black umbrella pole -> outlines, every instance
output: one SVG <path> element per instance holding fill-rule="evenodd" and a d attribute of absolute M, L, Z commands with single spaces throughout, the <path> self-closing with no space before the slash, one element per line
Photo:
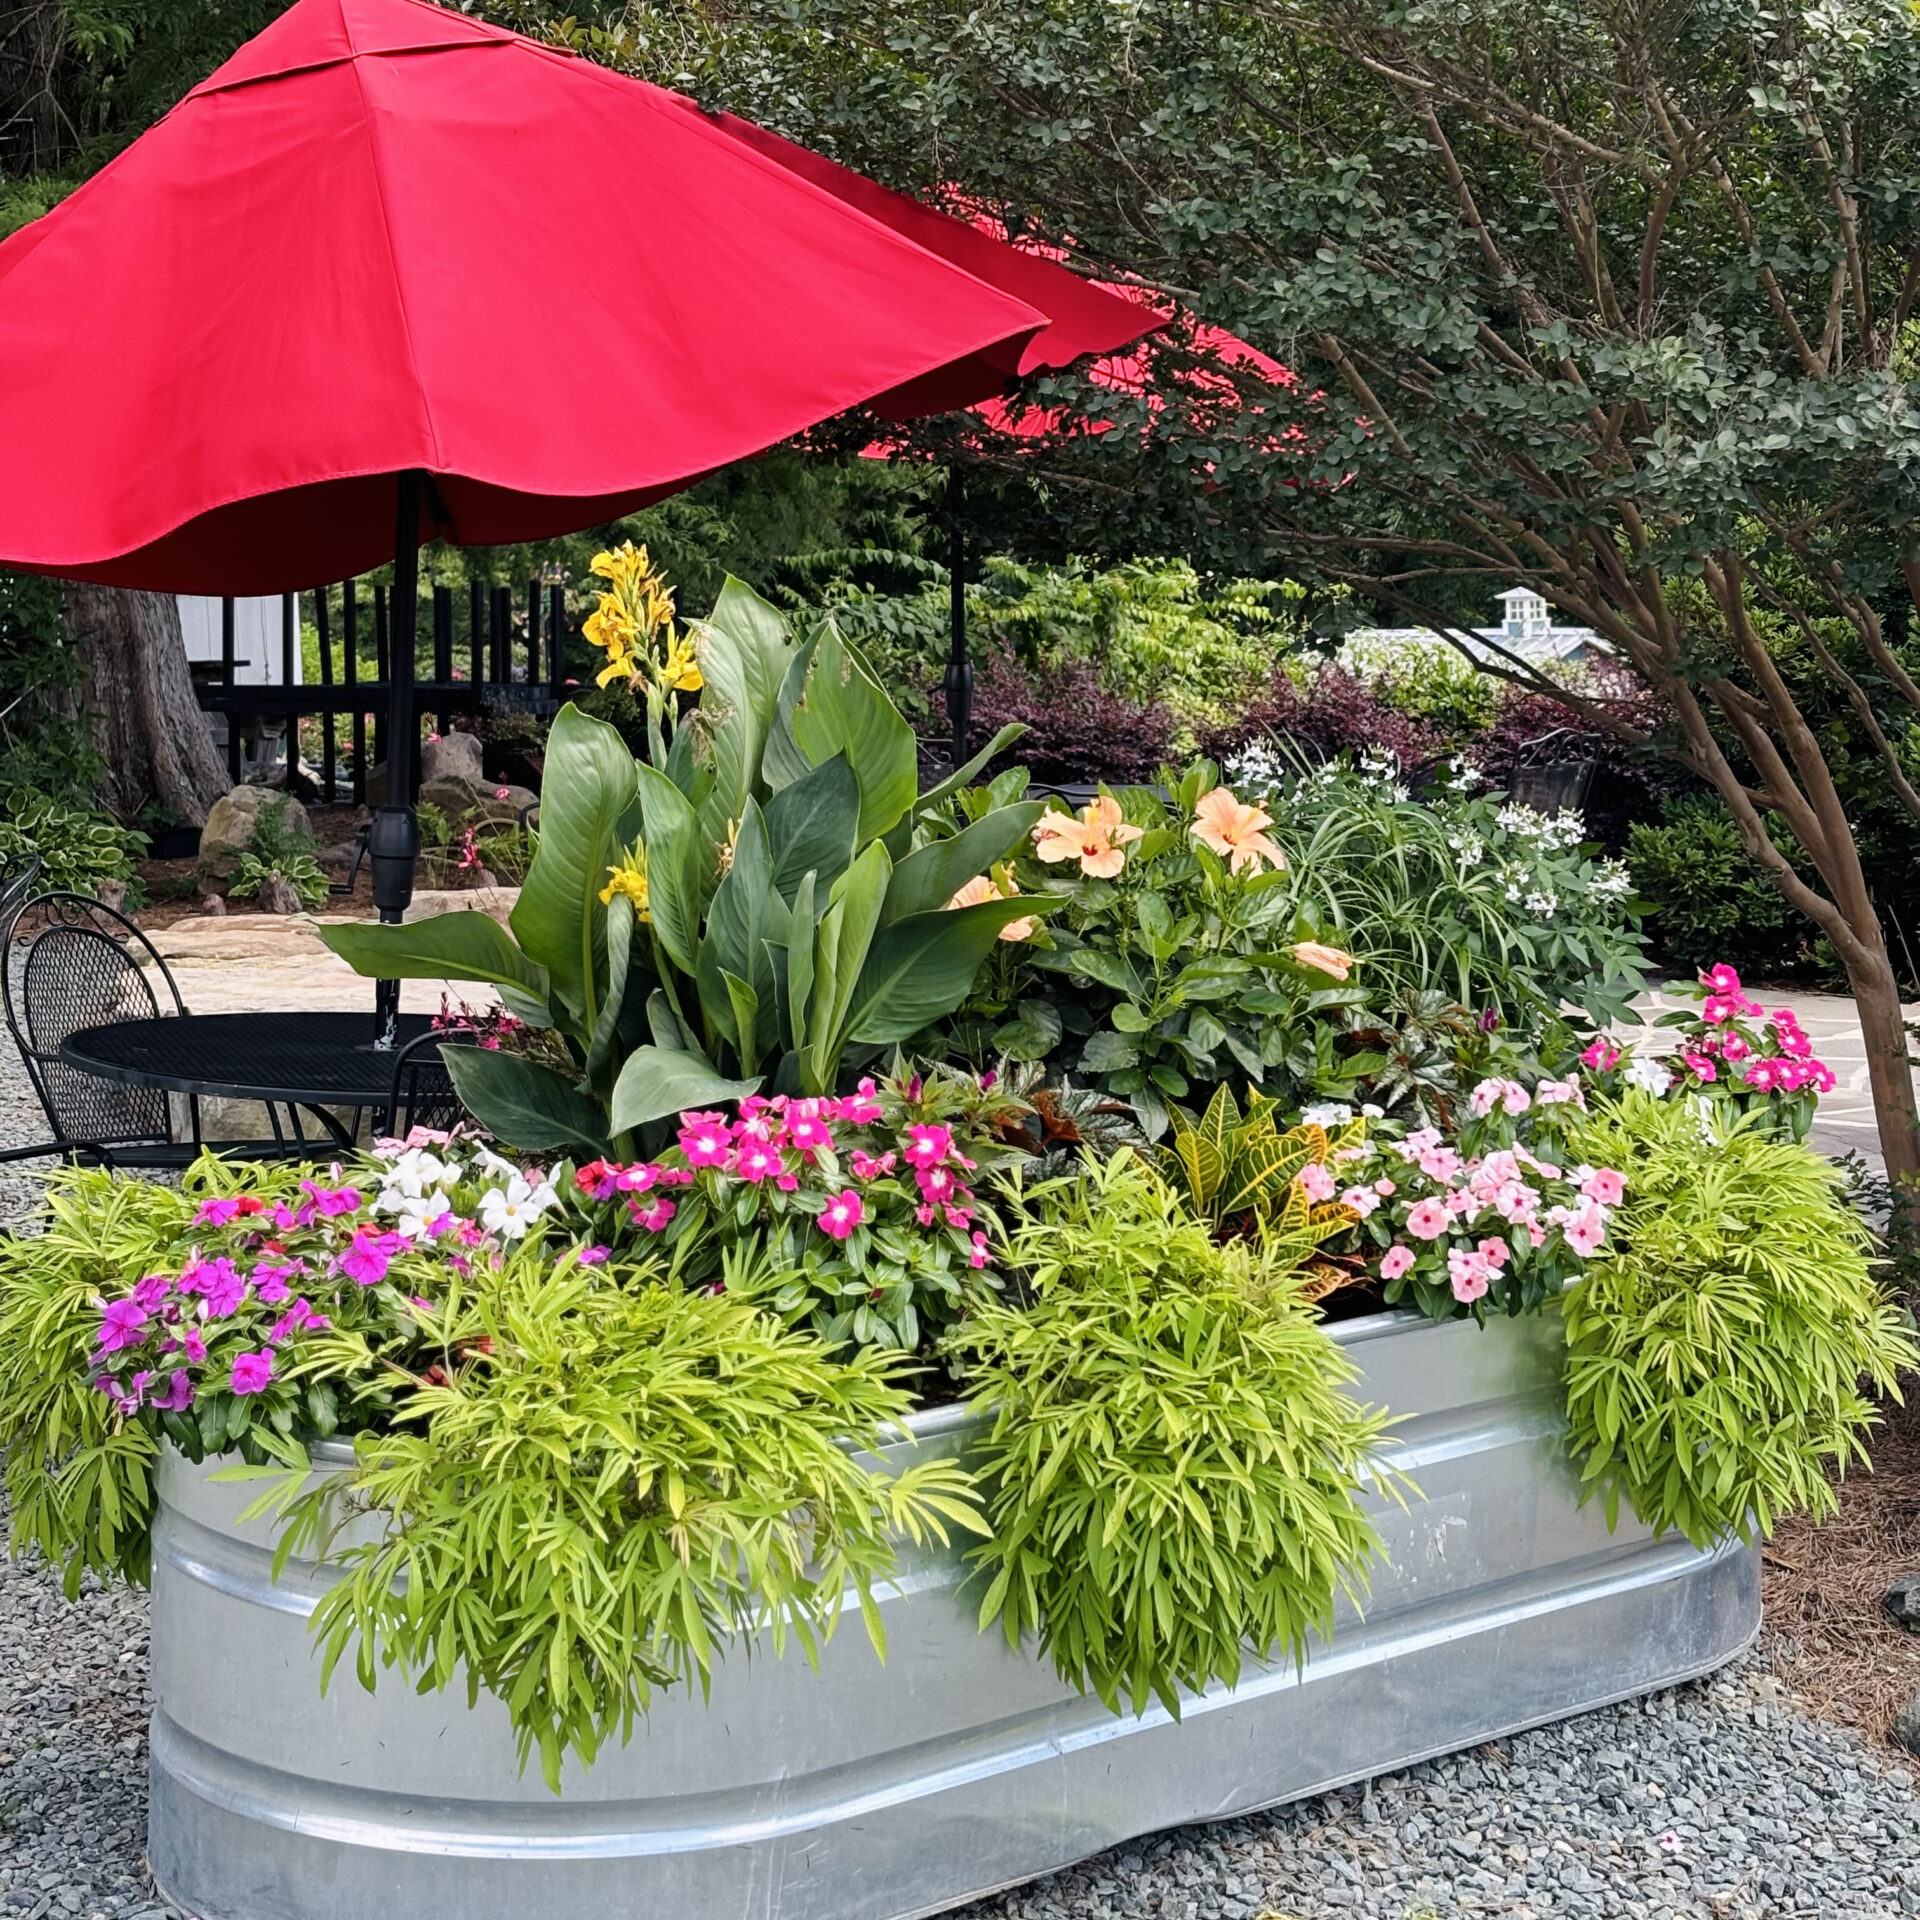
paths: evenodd
<path fill-rule="evenodd" d="M 414 664 L 421 474 L 411 469 L 398 475 L 396 533 L 389 649 L 390 690 L 386 803 L 376 814 L 368 837 L 374 899 L 381 922 L 400 923 L 412 899 L 420 839 L 413 799 L 413 763 L 417 731 L 414 703 Z M 397 1044 L 400 988 L 398 979 L 376 981 L 376 1047 L 389 1050 Z"/>

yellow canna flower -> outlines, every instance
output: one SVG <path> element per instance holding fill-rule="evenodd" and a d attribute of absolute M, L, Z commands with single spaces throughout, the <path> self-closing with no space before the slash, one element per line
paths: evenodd
<path fill-rule="evenodd" d="M 626 541 L 619 548 L 598 553 L 590 563 L 590 571 L 597 576 L 610 580 L 618 587 L 646 576 L 652 570 L 646 547 L 636 548 L 631 541 Z"/>
<path fill-rule="evenodd" d="M 690 636 L 683 636 L 671 644 L 661 674 L 664 684 L 672 690 L 687 692 L 699 692 L 704 686 L 704 678 L 698 665 L 694 643 Z"/>
<path fill-rule="evenodd" d="M 633 655 L 623 649 L 610 649 L 608 663 L 596 677 L 596 686 L 605 687 L 618 678 L 625 680 L 630 684 L 639 677 L 640 670 L 639 663 Z"/>
<path fill-rule="evenodd" d="M 638 919 L 643 922 L 651 921 L 645 846 L 637 841 L 621 865 L 610 867 L 608 883 L 601 891 L 599 897 L 603 905 L 610 905 L 616 894 L 629 900 Z"/>

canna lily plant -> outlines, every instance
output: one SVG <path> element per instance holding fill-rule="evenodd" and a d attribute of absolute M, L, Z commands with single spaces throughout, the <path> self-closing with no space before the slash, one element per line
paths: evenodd
<path fill-rule="evenodd" d="M 1043 809 L 1036 801 L 998 806 L 954 831 L 951 801 L 1017 730 L 1009 729 L 945 782 L 921 793 L 914 734 L 858 652 L 825 620 L 802 638 L 744 584 L 730 578 L 710 619 L 695 628 L 699 703 L 650 727 L 650 758 L 637 761 L 613 728 L 566 706 L 548 739 L 538 848 L 506 930 L 484 913 L 457 911 L 403 926 L 356 924 L 325 928 L 326 943 L 366 976 L 468 980 L 489 985 L 541 1038 L 532 1051 L 446 1050 L 462 1101 L 499 1137 L 527 1149 L 632 1153 L 638 1132 L 672 1115 L 757 1091 L 831 1095 L 846 1067 L 867 1061 L 959 1007 L 995 940 L 1045 903 L 971 885 L 1026 841 Z"/>

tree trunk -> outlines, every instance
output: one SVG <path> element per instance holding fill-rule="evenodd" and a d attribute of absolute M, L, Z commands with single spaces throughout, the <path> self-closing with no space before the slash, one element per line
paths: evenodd
<path fill-rule="evenodd" d="M 64 596 L 68 626 L 84 677 L 84 699 L 107 770 L 99 797 L 112 812 L 129 821 L 149 799 L 157 799 L 187 825 L 204 825 L 210 806 L 228 790 L 229 782 L 196 699 L 188 665 L 176 598 L 171 595 L 68 583 Z"/>
<path fill-rule="evenodd" d="M 63 27 L 58 0 L 19 0 L 0 17 L 0 174 L 26 175 L 57 165 L 65 146 L 57 87 Z"/>
<path fill-rule="evenodd" d="M 1866 965 L 1848 971 L 1862 1030 L 1882 1152 L 1895 1198 L 1896 1213 L 1912 1224 L 1920 1212 L 1920 1113 L 1917 1109 L 1907 1035 L 1895 974 L 1877 934 Z"/>

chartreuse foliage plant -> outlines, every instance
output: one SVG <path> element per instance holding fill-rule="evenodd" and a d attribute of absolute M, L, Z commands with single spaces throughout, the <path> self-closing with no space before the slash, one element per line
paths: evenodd
<path fill-rule="evenodd" d="M 782 1277 L 744 1246 L 729 1259 L 722 1290 L 629 1285 L 531 1240 L 439 1302 L 431 1330 L 445 1360 L 401 1401 L 393 1430 L 359 1438 L 353 1472 L 320 1480 L 290 1500 L 267 1495 L 288 1517 L 280 1553 L 326 1551 L 342 1518 L 372 1507 L 388 1516 L 379 1538 L 331 1550 L 344 1575 L 316 1612 L 325 1679 L 348 1653 L 370 1690 L 381 1666 L 397 1666 L 424 1686 L 445 1687 L 463 1672 L 471 1701 L 483 1686 L 508 1704 L 524 1763 L 534 1748 L 555 1792 L 566 1751 L 588 1764 L 606 1738 L 626 1738 L 658 1687 L 706 1681 L 727 1640 L 764 1631 L 777 1654 L 791 1637 L 813 1662 L 852 1592 L 878 1651 L 886 1644 L 872 1589 L 895 1569 L 894 1537 L 947 1539 L 949 1526 L 984 1531 L 967 1473 L 950 1460 L 924 1462 L 893 1475 L 860 1459 L 886 1442 L 910 1405 L 891 1358 L 874 1351 L 839 1357 L 811 1334 L 782 1328 L 760 1299 Z"/>
<path fill-rule="evenodd" d="M 1595 1112 L 1572 1139 L 1573 1152 L 1623 1170 L 1627 1189 L 1606 1250 L 1564 1294 L 1570 1439 L 1586 1480 L 1616 1517 L 1622 1495 L 1645 1523 L 1703 1546 L 1729 1533 L 1766 1535 L 1783 1513 L 1831 1514 L 1836 1504 L 1830 1475 L 1868 1457 L 1864 1438 L 1877 1419 L 1869 1391 L 1898 1398 L 1898 1375 L 1920 1363 L 1920 1346 L 1873 1276 L 1867 1232 L 1840 1197 L 1840 1174 L 1803 1144 L 1768 1136 L 1761 1116 L 1703 1102 L 1665 1102 L 1631 1089 Z"/>
<path fill-rule="evenodd" d="M 1031 1631 L 1067 1682 L 1138 1714 L 1155 1697 L 1177 1715 L 1181 1690 L 1237 1680 L 1245 1659 L 1304 1658 L 1310 1634 L 1328 1631 L 1337 1594 L 1359 1597 L 1376 1540 L 1361 1494 L 1382 1475 L 1374 1454 L 1383 1421 L 1344 1391 L 1355 1372 L 1301 1295 L 1298 1264 L 1249 1240 L 1220 1245 L 1141 1158 L 1128 1151 L 1032 1191 L 1009 1237 L 1005 1264 L 1031 1287 L 1027 1304 L 983 1304 L 957 1330 L 971 1395 L 994 1421 L 976 1459 L 988 1478 L 991 1539 L 971 1554 L 985 1582 L 981 1626 L 1000 1620 L 1010 1644 Z"/>
<path fill-rule="evenodd" d="M 31 1546 L 61 1570 L 68 1598 L 77 1597 L 84 1572 L 146 1581 L 155 1438 L 145 1426 L 120 1419 L 111 1401 L 91 1385 L 102 1292 L 115 1293 L 156 1262 L 160 1250 L 186 1230 L 194 1204 L 181 1190 L 94 1171 L 64 1171 L 50 1185 L 43 1233 L 0 1240 L 0 1435 L 15 1552 Z"/>
<path fill-rule="evenodd" d="M 455 1050 L 450 1061 L 465 1104 L 500 1137 L 528 1150 L 626 1151 L 635 1132 L 678 1112 L 740 1097 L 758 1088 L 814 1096 L 833 1093 L 851 1055 L 867 1062 L 958 1007 L 1003 927 L 1034 909 L 998 896 L 954 907 L 954 896 L 1024 840 L 1042 810 L 1036 801 L 999 806 L 954 832 L 945 810 L 1004 738 L 943 784 L 919 791 L 915 734 L 857 652 L 826 619 L 802 636 L 740 582 L 729 580 L 709 620 L 696 627 L 698 706 L 656 716 L 654 759 L 638 762 L 614 728 L 567 706 L 547 743 L 539 841 L 506 931 L 481 913 L 451 913 L 400 928 L 358 923 L 324 930 L 329 944 L 365 975 L 479 980 L 495 987 L 512 1011 L 554 1039 L 567 1064 L 517 1051 Z"/>

